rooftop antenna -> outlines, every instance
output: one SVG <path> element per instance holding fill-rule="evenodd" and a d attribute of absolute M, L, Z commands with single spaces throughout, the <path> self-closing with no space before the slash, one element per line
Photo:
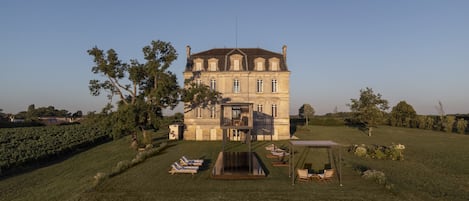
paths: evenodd
<path fill-rule="evenodd" d="M 237 44 L 238 46 L 238 18 L 236 15 L 236 21 L 235 36 L 235 40 L 236 42 L 235 47 L 238 48 Z"/>

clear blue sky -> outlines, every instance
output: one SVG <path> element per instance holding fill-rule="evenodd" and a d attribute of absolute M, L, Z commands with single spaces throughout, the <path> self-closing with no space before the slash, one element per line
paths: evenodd
<path fill-rule="evenodd" d="M 106 1 L 102 0 L 80 1 L 44 1 L 2 0 L 0 5 L 0 107 L 5 112 L 16 113 L 25 109 L 31 104 L 41 107 L 50 105 L 71 111 L 99 111 L 106 103 L 106 97 L 91 97 L 88 88 L 88 81 L 99 77 L 91 73 L 92 59 L 85 51 L 96 45 L 102 49 L 115 48 L 123 61 L 133 58 L 142 60 L 141 48 L 154 40 L 170 41 L 179 52 L 179 59 L 171 66 L 182 84 L 182 74 L 185 64 L 185 45 L 191 45 L 193 53 L 215 48 L 236 46 L 236 17 L 238 22 L 238 47 L 259 47 L 280 53 L 283 44 L 288 46 L 287 60 L 291 74 L 291 99 L 290 114 L 296 114 L 301 104 L 310 103 L 319 114 L 331 112 L 337 106 L 339 111 L 348 111 L 346 104 L 350 102 L 350 98 L 358 98 L 360 89 L 368 87 L 381 94 L 393 106 L 402 100 L 408 101 L 419 114 L 435 114 L 438 101 L 442 101 L 446 113 L 469 113 L 469 1 L 443 0 L 396 0 L 290 1 L 153 1 Z"/>

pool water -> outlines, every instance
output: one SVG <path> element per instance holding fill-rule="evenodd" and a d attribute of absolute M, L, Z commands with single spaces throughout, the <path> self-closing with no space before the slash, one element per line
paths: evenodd
<path fill-rule="evenodd" d="M 219 179 L 254 179 L 265 178 L 266 174 L 264 169 L 260 160 L 254 152 L 220 152 L 218 156 L 212 172 L 212 178 Z"/>

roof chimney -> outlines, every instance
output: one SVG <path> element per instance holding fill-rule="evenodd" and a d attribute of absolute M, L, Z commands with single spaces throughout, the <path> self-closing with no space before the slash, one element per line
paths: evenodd
<path fill-rule="evenodd" d="M 186 47 L 186 56 L 188 60 L 191 54 L 191 48 L 188 44 Z"/>
<path fill-rule="evenodd" d="M 284 62 L 286 63 L 287 51 L 287 46 L 285 45 L 283 45 L 282 50 Z"/>

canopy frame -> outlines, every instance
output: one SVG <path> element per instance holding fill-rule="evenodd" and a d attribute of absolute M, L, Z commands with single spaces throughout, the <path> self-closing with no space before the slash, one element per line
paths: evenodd
<path fill-rule="evenodd" d="M 295 147 L 321 148 L 325 148 L 329 149 L 329 154 L 333 153 L 331 150 L 336 147 L 339 147 L 341 145 L 333 141 L 327 140 L 290 140 L 290 147 L 291 157 L 289 161 L 289 177 L 291 177 L 293 186 L 295 183 L 295 170 L 294 165 Z M 333 161 L 338 170 L 337 173 L 338 173 L 339 185 L 342 186 L 341 159 L 341 153 L 340 148 L 338 150 L 338 165 L 335 160 L 331 160 Z"/>

